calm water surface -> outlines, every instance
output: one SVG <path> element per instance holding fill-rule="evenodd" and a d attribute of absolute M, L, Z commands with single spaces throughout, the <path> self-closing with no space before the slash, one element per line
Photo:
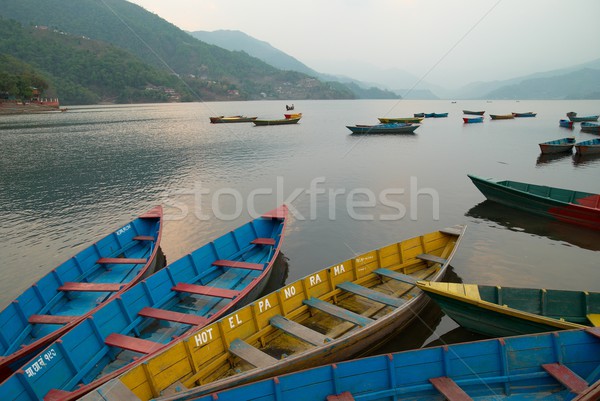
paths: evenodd
<path fill-rule="evenodd" d="M 295 101 L 296 111 L 305 113 L 298 125 L 258 127 L 248 124 L 209 124 L 209 115 L 253 115 L 262 118 L 283 118 L 285 102 L 206 103 L 124 106 L 71 107 L 67 113 L 0 117 L 0 257 L 1 263 L 0 302 L 2 308 L 24 289 L 65 259 L 157 204 L 164 205 L 166 217 L 162 247 L 170 262 L 251 219 L 250 212 L 264 213 L 286 200 L 294 211 L 282 249 L 289 262 L 287 283 L 363 252 L 454 224 L 468 224 L 466 236 L 453 261 L 454 280 L 482 284 L 600 291 L 600 233 L 539 218 L 488 202 L 467 177 L 466 173 L 600 193 L 600 158 L 540 157 L 538 142 L 574 135 L 577 140 L 593 139 L 594 135 L 558 127 L 558 121 L 571 109 L 583 115 L 600 113 L 599 101 L 457 101 Z M 473 338 L 432 306 L 408 335 L 385 346 L 391 351 L 432 343 L 460 341 Z M 449 118 L 425 120 L 415 135 L 352 136 L 345 125 L 377 123 L 377 117 L 411 116 L 416 112 L 449 112 Z M 487 110 L 484 124 L 462 124 L 462 109 Z M 538 112 L 537 118 L 491 121 L 487 115 L 527 111 Z"/>

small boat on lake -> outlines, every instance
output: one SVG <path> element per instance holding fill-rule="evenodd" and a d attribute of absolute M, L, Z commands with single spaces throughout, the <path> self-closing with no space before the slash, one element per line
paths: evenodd
<path fill-rule="evenodd" d="M 57 338 L 71 330 L 79 323 L 98 310 L 106 303 L 161 266 L 156 266 L 163 224 L 163 216 L 162 207 L 157 206 L 81 251 L 51 271 L 26 290 L 0 312 L 0 378 L 4 379 L 17 370 L 34 355 Z"/>
<path fill-rule="evenodd" d="M 253 120 L 253 122 L 256 126 L 262 126 L 281 125 L 296 124 L 301 118 L 302 117 L 298 117 L 296 118 L 272 119 L 272 120 L 265 119 L 257 120 L 259 119 Z"/>
<path fill-rule="evenodd" d="M 298 118 L 298 119 L 302 117 L 302 113 L 294 113 L 292 114 L 284 114 L 284 117 L 287 119 L 294 119 Z"/>
<path fill-rule="evenodd" d="M 463 110 L 463 114 L 474 115 L 478 115 L 483 116 L 485 113 L 485 111 L 479 111 Z"/>
<path fill-rule="evenodd" d="M 599 123 L 591 122 L 581 122 L 581 131 L 591 133 L 600 134 L 600 125 Z"/>
<path fill-rule="evenodd" d="M 444 313 L 464 328 L 477 333 L 492 337 L 508 336 L 571 329 L 579 329 L 587 327 L 600 326 L 600 293 L 594 292 L 490 286 L 471 284 L 418 281 L 417 286 L 428 294 L 440 307 Z"/>
<path fill-rule="evenodd" d="M 560 120 L 559 121 L 559 125 L 560 127 L 569 128 L 573 128 L 573 121 L 571 121 L 566 119 L 562 119 Z"/>
<path fill-rule="evenodd" d="M 416 117 L 409 117 L 387 118 L 378 118 L 378 120 L 382 123 L 404 123 L 408 124 L 413 123 L 420 123 L 423 119 L 423 117 L 419 117 L 415 116 Z"/>
<path fill-rule="evenodd" d="M 192 394 L 183 398 L 178 395 L 160 397 L 164 401 L 180 400 L 201 401 L 239 401 L 258 400 L 263 401 L 308 400 L 346 401 L 361 400 L 391 400 L 413 401 L 436 400 L 468 401 L 477 400 L 515 401 L 519 400 L 576 401 L 596 401 L 600 394 L 600 330 L 595 329 L 577 330 L 484 340 L 419 349 L 374 356 L 316 367 L 201 396 Z M 101 400 L 116 401 L 117 397 L 108 397 Z"/>
<path fill-rule="evenodd" d="M 43 350 L 0 385 L 0 400 L 74 400 L 107 381 L 144 362 L 144 356 L 148 356 L 252 301 L 261 294 L 267 283 L 275 260 L 279 253 L 288 212 L 287 207 L 282 206 L 229 232 L 165 267 L 119 295 Z"/>
<path fill-rule="evenodd" d="M 436 118 L 443 118 L 448 117 L 448 113 L 447 112 L 445 113 L 431 113 L 434 115 L 431 117 Z"/>
<path fill-rule="evenodd" d="M 467 175 L 487 199 L 512 207 L 567 223 L 574 224 L 600 231 L 600 195 L 597 194 L 513 181 L 488 179 Z"/>
<path fill-rule="evenodd" d="M 392 134 L 413 133 L 420 125 L 415 125 L 403 123 L 384 123 L 386 124 L 368 125 L 363 125 L 347 126 L 348 129 L 352 131 L 352 134 Z"/>
<path fill-rule="evenodd" d="M 576 141 L 574 137 L 566 137 L 568 138 L 563 138 L 555 140 L 544 142 L 539 144 L 540 149 L 542 154 L 546 154 L 567 152 L 571 152 Z"/>
<path fill-rule="evenodd" d="M 515 117 L 512 113 L 510 114 L 497 115 L 495 114 L 490 114 L 491 119 L 494 120 L 510 119 L 514 119 Z"/>
<path fill-rule="evenodd" d="M 424 113 L 425 118 L 433 118 L 435 114 L 436 113 Z"/>
<path fill-rule="evenodd" d="M 412 238 L 365 253 L 308 275 L 197 331 L 184 340 L 176 343 L 128 372 L 98 389 L 97 393 L 105 394 L 112 388 L 127 388 L 143 401 L 171 394 L 175 397 L 199 396 L 265 378 L 322 364 L 332 363 L 365 353 L 385 339 L 398 335 L 427 305 L 429 298 L 414 286 L 416 280 L 440 281 L 444 276 L 464 234 L 465 226 L 457 226 Z"/>
<path fill-rule="evenodd" d="M 580 117 L 578 117 L 576 112 L 568 112 L 566 114 L 570 121 L 575 122 L 591 122 L 598 121 L 600 115 L 592 115 Z"/>
<path fill-rule="evenodd" d="M 538 114 L 537 113 L 531 112 L 526 112 L 518 113 L 512 112 L 513 116 L 518 118 L 523 117 L 534 117 Z"/>
<path fill-rule="evenodd" d="M 425 117 L 425 113 L 414 113 L 414 115 L 413 113 L 414 117 L 420 118 L 424 118 Z"/>
<path fill-rule="evenodd" d="M 596 154 L 600 154 L 600 139 L 596 138 L 595 139 L 579 142 L 574 145 L 576 153 L 581 155 Z"/>
<path fill-rule="evenodd" d="M 233 123 L 250 122 L 254 121 L 258 117 L 248 117 L 239 115 L 237 116 L 227 116 L 229 117 L 222 116 L 210 117 L 210 122 L 213 123 Z"/>
<path fill-rule="evenodd" d="M 482 123 L 483 121 L 483 116 L 478 116 L 480 117 L 463 117 L 464 124 L 465 123 Z"/>

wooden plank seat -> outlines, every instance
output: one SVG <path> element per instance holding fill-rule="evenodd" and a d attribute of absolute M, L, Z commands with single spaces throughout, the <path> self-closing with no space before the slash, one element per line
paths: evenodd
<path fill-rule="evenodd" d="M 76 282 L 66 282 L 57 289 L 60 291 L 69 291 L 92 292 L 116 292 L 120 290 L 125 284 L 121 283 L 98 283 Z"/>
<path fill-rule="evenodd" d="M 394 307 L 399 307 L 405 303 L 405 301 L 371 289 L 351 282 L 342 282 L 337 285 L 337 287 L 343 290 L 386 305 Z"/>
<path fill-rule="evenodd" d="M 226 267 L 237 268 L 253 270 L 263 270 L 264 265 L 260 263 L 252 263 L 239 261 L 227 260 L 216 260 L 211 264 L 215 266 Z"/>
<path fill-rule="evenodd" d="M 155 319 L 182 323 L 192 325 L 194 326 L 199 325 L 206 323 L 209 320 L 200 316 L 178 312 L 163 309 L 148 307 L 144 307 L 138 314 L 138 315 Z"/>
<path fill-rule="evenodd" d="M 472 401 L 472 398 L 454 382 L 451 378 L 445 377 L 438 377 L 436 378 L 430 378 L 429 380 L 437 391 L 441 393 L 448 401 Z"/>
<path fill-rule="evenodd" d="M 309 299 L 302 302 L 311 307 L 336 317 L 343 320 L 347 321 L 360 326 L 365 326 L 372 322 L 373 320 L 367 317 L 358 314 L 348 310 L 342 308 L 336 305 L 323 301 L 317 298 L 312 297 Z"/>
<path fill-rule="evenodd" d="M 194 294 L 199 295 L 203 295 L 223 298 L 232 299 L 239 295 L 240 291 L 218 288 L 209 286 L 205 286 L 183 283 L 178 283 L 176 286 L 172 287 L 172 290 L 180 292 L 185 292 Z"/>
<path fill-rule="evenodd" d="M 332 339 L 299 323 L 289 320 L 280 315 L 275 315 L 270 320 L 270 325 L 277 328 L 290 335 L 308 343 L 318 346 L 322 345 L 327 342 L 331 341 Z"/>
<path fill-rule="evenodd" d="M 144 354 L 149 354 L 155 351 L 164 346 L 164 344 L 158 343 L 151 341 L 129 336 L 124 335 L 117 333 L 111 333 L 105 340 L 105 344 L 111 346 L 120 348 Z"/>
<path fill-rule="evenodd" d="M 557 363 L 551 364 L 543 364 L 542 367 L 545 370 L 554 378 L 572 392 L 576 394 L 580 394 L 588 388 L 588 383 L 564 365 Z"/>
<path fill-rule="evenodd" d="M 260 245 L 263 245 L 274 246 L 276 241 L 272 238 L 257 238 L 251 241 L 252 244 Z"/>
<path fill-rule="evenodd" d="M 109 258 L 105 257 L 107 258 L 102 258 L 98 259 L 96 263 L 99 264 L 144 264 L 148 261 L 147 260 L 142 258 Z"/>
<path fill-rule="evenodd" d="M 419 259 L 430 262 L 442 264 L 442 265 L 446 263 L 448 259 L 443 258 L 433 255 L 423 253 L 416 256 Z"/>
<path fill-rule="evenodd" d="M 140 241 L 154 241 L 155 239 L 155 237 L 147 235 L 137 235 L 139 236 L 135 236 L 131 239 L 135 240 Z"/>
<path fill-rule="evenodd" d="M 58 324 L 62 325 L 67 324 L 81 317 L 79 316 L 75 316 L 53 315 L 38 315 L 34 314 L 34 315 L 29 316 L 28 320 L 30 324 Z"/>
<path fill-rule="evenodd" d="M 415 285 L 417 280 L 414 277 L 404 274 L 387 269 L 384 268 L 381 268 L 374 270 L 374 273 L 383 276 L 399 281 L 410 284 Z"/>
<path fill-rule="evenodd" d="M 240 339 L 234 339 L 230 344 L 229 351 L 238 357 L 258 368 L 268 367 L 278 362 L 278 360 L 258 349 L 254 347 Z"/>
<path fill-rule="evenodd" d="M 339 394 L 327 396 L 326 401 L 354 401 L 355 399 L 350 391 L 346 391 Z"/>
<path fill-rule="evenodd" d="M 600 327 L 600 314 L 588 314 L 587 317 L 591 324 L 596 327 Z"/>

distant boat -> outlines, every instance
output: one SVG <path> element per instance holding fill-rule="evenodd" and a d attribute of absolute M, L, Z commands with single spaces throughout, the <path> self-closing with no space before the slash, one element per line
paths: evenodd
<path fill-rule="evenodd" d="M 425 113 L 414 113 L 414 117 L 424 118 L 425 117 Z"/>
<path fill-rule="evenodd" d="M 447 112 L 445 113 L 431 113 L 433 114 L 433 118 L 443 118 L 448 117 L 448 113 Z"/>
<path fill-rule="evenodd" d="M 364 125 L 346 126 L 354 134 L 390 134 L 413 133 L 420 125 L 415 125 L 403 123 L 385 123 L 387 124 L 368 125 Z"/>
<path fill-rule="evenodd" d="M 492 120 L 509 119 L 513 119 L 515 118 L 513 114 L 512 113 L 510 114 L 506 114 L 500 115 L 490 114 L 490 116 Z"/>
<path fill-rule="evenodd" d="M 482 123 L 483 121 L 483 116 L 478 116 L 480 117 L 463 117 L 464 124 L 465 123 Z"/>
<path fill-rule="evenodd" d="M 239 115 L 241 116 L 229 116 L 227 117 L 223 116 L 209 117 L 211 123 L 233 123 L 250 122 L 254 121 L 257 117 L 249 117 L 243 116 Z"/>
<path fill-rule="evenodd" d="M 464 115 L 465 114 L 474 115 L 484 115 L 485 111 L 479 111 L 463 110 Z"/>
<path fill-rule="evenodd" d="M 596 139 L 589 140 L 576 143 L 574 146 L 577 154 L 583 155 L 592 154 L 600 154 L 600 139 L 596 138 Z"/>
<path fill-rule="evenodd" d="M 419 123 L 423 120 L 423 116 L 419 117 L 415 116 L 416 117 L 408 117 L 388 118 L 378 118 L 378 120 L 382 123 Z"/>
<path fill-rule="evenodd" d="M 566 119 L 562 119 L 560 120 L 559 121 L 559 125 L 560 127 L 569 128 L 573 128 L 573 121 L 571 121 Z"/>
<path fill-rule="evenodd" d="M 296 124 L 302 118 L 300 117 L 296 118 L 286 118 L 282 119 L 264 120 L 259 120 L 257 119 L 252 122 L 257 126 L 264 126 L 279 125 Z"/>
<path fill-rule="evenodd" d="M 600 124 L 592 122 L 581 122 L 581 131 L 585 132 L 592 133 L 600 134 Z"/>
<path fill-rule="evenodd" d="M 433 118 L 435 113 L 424 113 L 425 118 Z"/>
<path fill-rule="evenodd" d="M 294 119 L 298 118 L 298 119 L 302 117 L 302 113 L 294 113 L 292 114 L 284 114 L 284 117 L 287 119 Z"/>
<path fill-rule="evenodd" d="M 573 122 L 583 122 L 598 121 L 599 115 L 592 115 L 581 117 L 577 117 L 577 113 L 575 112 L 570 112 L 566 113 L 567 117 Z"/>
<path fill-rule="evenodd" d="M 514 117 L 535 117 L 537 114 L 538 113 L 530 112 L 517 113 L 514 112 L 512 113 Z"/>
<path fill-rule="evenodd" d="M 575 143 L 575 138 L 570 137 L 544 142 L 539 144 L 540 149 L 542 154 L 550 154 L 566 152 L 571 152 L 573 147 Z"/>

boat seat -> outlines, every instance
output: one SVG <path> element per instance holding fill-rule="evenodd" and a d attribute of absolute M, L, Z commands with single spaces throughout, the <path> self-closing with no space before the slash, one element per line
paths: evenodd
<path fill-rule="evenodd" d="M 28 320 L 30 324 L 60 324 L 62 325 L 67 324 L 75 320 L 80 318 L 80 316 L 75 316 L 53 315 L 34 315 L 29 316 Z"/>
<path fill-rule="evenodd" d="M 588 314 L 587 316 L 588 320 L 592 323 L 592 325 L 596 327 L 600 327 L 600 314 Z"/>
<path fill-rule="evenodd" d="M 229 351 L 240 358 L 258 368 L 264 368 L 269 367 L 273 365 L 278 362 L 278 360 L 258 349 L 254 347 L 240 339 L 234 339 L 230 344 Z"/>
<path fill-rule="evenodd" d="M 551 364 L 543 364 L 542 368 L 547 371 L 550 375 L 567 388 L 574 393 L 579 394 L 588 388 L 588 383 L 564 365 L 557 363 Z"/>
<path fill-rule="evenodd" d="M 270 320 L 270 325 L 292 336 L 310 344 L 317 346 L 322 345 L 327 342 L 332 341 L 332 339 L 299 323 L 289 320 L 280 315 L 275 315 Z"/>
<path fill-rule="evenodd" d="M 360 326 L 365 326 L 374 321 L 367 317 L 358 314 L 340 307 L 336 305 L 326 302 L 317 298 L 312 297 L 309 299 L 302 302 L 311 307 L 336 317 L 343 320 L 347 321 Z"/>
<path fill-rule="evenodd" d="M 416 256 L 419 259 L 430 262 L 442 264 L 442 265 L 446 263 L 447 259 L 439 257 L 434 255 L 427 254 L 423 253 L 425 254 L 420 254 Z"/>
<path fill-rule="evenodd" d="M 403 305 L 405 301 L 371 289 L 351 282 L 342 282 L 337 285 L 337 287 L 343 290 L 380 303 L 390 306 L 395 307 L 399 307 Z"/>
<path fill-rule="evenodd" d="M 404 274 L 387 269 L 384 268 L 381 268 L 374 270 L 374 273 L 383 276 L 399 281 L 410 284 L 415 285 L 417 280 L 414 277 Z"/>
<path fill-rule="evenodd" d="M 105 344 L 111 346 L 120 348 L 144 354 L 149 354 L 159 349 L 165 345 L 151 341 L 129 336 L 124 335 L 116 333 L 111 333 L 105 340 Z"/>
<path fill-rule="evenodd" d="M 448 401 L 472 401 L 472 398 L 465 393 L 451 378 L 447 377 L 438 377 L 436 378 L 430 378 L 429 380 L 437 391 L 441 393 Z"/>
<path fill-rule="evenodd" d="M 194 326 L 205 324 L 209 320 L 205 318 L 200 316 L 161 309 L 149 307 L 144 307 L 137 315 L 156 319 L 187 324 Z"/>
<path fill-rule="evenodd" d="M 224 267 L 237 268 L 253 270 L 263 270 L 265 265 L 258 263 L 251 263 L 239 261 L 225 260 L 217 260 L 212 263 L 212 265 L 217 266 Z"/>
<path fill-rule="evenodd" d="M 70 291 L 93 292 L 116 292 L 120 290 L 126 284 L 120 283 L 97 283 L 75 282 L 66 282 L 57 289 L 60 291 Z"/>
<path fill-rule="evenodd" d="M 172 290 L 180 292 L 185 292 L 194 294 L 199 295 L 203 295 L 223 298 L 232 299 L 239 295 L 240 291 L 219 288 L 213 287 L 182 283 L 178 283 L 176 286 L 172 287 Z"/>
<path fill-rule="evenodd" d="M 146 235 L 137 235 L 139 236 L 135 236 L 131 239 L 135 240 L 140 241 L 154 241 L 155 239 L 155 237 Z"/>
<path fill-rule="evenodd" d="M 96 263 L 99 264 L 144 264 L 148 261 L 147 260 L 142 258 L 99 258 Z"/>
<path fill-rule="evenodd" d="M 252 244 L 261 245 L 267 245 L 271 246 L 275 245 L 275 239 L 271 238 L 257 238 L 251 241 Z"/>
<path fill-rule="evenodd" d="M 355 400 L 351 392 L 347 391 L 346 391 L 336 395 L 331 395 L 327 396 L 326 401 L 353 401 Z"/>

